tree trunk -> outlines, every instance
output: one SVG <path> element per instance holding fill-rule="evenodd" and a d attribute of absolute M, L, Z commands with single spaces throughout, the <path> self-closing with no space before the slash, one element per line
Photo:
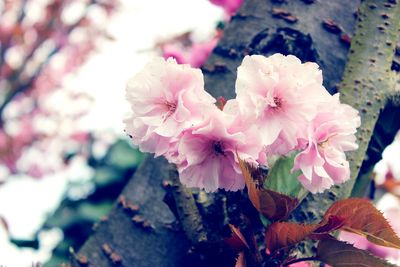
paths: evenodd
<path fill-rule="evenodd" d="M 72 261 L 73 266 L 84 266 L 87 258 L 89 265 L 101 267 L 108 266 L 169 267 L 176 266 L 233 266 L 233 259 L 216 255 L 220 253 L 229 253 L 220 248 L 218 239 L 227 223 L 241 220 L 237 216 L 243 202 L 237 201 L 243 197 L 238 193 L 221 192 L 213 194 L 195 193 L 195 198 L 198 209 L 181 207 L 178 202 L 186 197 L 185 193 L 177 195 L 177 187 L 170 175 L 170 168 L 164 159 L 153 159 L 150 155 L 127 185 L 122 194 L 126 199 L 120 198 L 106 220 L 101 221 L 93 234 Z M 332 93 L 336 92 L 343 73 L 357 15 L 359 1 L 348 1 L 336 0 L 326 1 L 296 0 L 276 0 L 272 1 L 247 0 L 225 29 L 224 35 L 218 46 L 203 67 L 207 89 L 214 97 L 223 96 L 228 99 L 235 97 L 235 88 L 236 70 L 245 55 L 250 54 L 270 55 L 274 53 L 294 54 L 303 61 L 313 61 L 318 63 L 323 71 L 325 87 Z M 339 197 L 344 197 L 336 187 L 321 194 L 309 195 L 295 211 L 291 219 L 302 222 L 312 222 L 319 219 L 329 205 Z M 357 155 L 357 164 L 354 168 L 359 168 L 380 108 L 383 104 L 371 113 L 375 117 L 369 127 L 369 136 L 365 137 L 361 150 Z M 175 215 L 184 221 L 182 214 L 197 225 L 199 221 L 204 224 L 204 228 L 188 229 L 187 222 L 179 223 Z M 310 254 L 311 245 L 304 245 L 299 248 L 301 253 Z M 129 208 L 129 203 L 139 204 L 139 212 Z M 195 255 L 198 251 L 207 252 L 201 256 Z M 346 94 L 352 94 L 351 89 L 344 89 Z M 347 197 L 353 185 L 346 190 Z M 365 105 L 355 106 L 361 110 Z M 349 85 L 345 79 L 344 87 Z M 187 198 L 192 200 L 190 193 Z M 196 247 L 191 247 L 194 242 Z"/>

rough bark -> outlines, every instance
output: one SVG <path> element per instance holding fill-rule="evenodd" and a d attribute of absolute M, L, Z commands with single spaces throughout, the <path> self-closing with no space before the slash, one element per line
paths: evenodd
<path fill-rule="evenodd" d="M 114 254 L 114 257 L 121 256 L 121 266 L 141 266 L 145 267 L 162 266 L 182 266 L 183 256 L 189 247 L 189 242 L 185 237 L 184 233 L 177 228 L 175 222 L 175 216 L 163 201 L 165 195 L 165 191 L 162 184 L 164 179 L 168 177 L 169 168 L 165 160 L 160 158 L 156 159 L 146 160 L 127 185 L 122 194 L 125 198 L 126 204 L 135 204 L 139 206 L 139 211 L 135 213 L 123 208 L 123 204 L 117 203 L 106 219 L 101 220 L 95 228 L 94 233 L 81 250 L 74 258 L 72 262 L 73 266 L 86 266 L 79 263 L 79 259 L 87 257 L 89 264 L 97 267 L 108 266 L 114 266 L 111 254 L 106 252 L 105 245 L 107 245 Z M 137 216 L 137 223 L 131 220 L 135 215 L 141 217 L 152 226 L 144 228 Z"/>
<path fill-rule="evenodd" d="M 365 1 L 361 7 L 359 14 L 355 38 L 354 38 L 350 49 L 350 53 L 340 90 L 342 101 L 351 105 L 360 111 L 361 121 L 361 126 L 357 133 L 359 147 L 356 151 L 348 153 L 348 157 L 350 164 L 351 174 L 351 178 L 340 190 L 344 197 L 349 197 L 362 163 L 364 159 L 367 148 L 380 112 L 384 107 L 387 100 L 386 97 L 395 90 L 396 84 L 396 73 L 391 68 L 398 39 L 400 30 L 400 5 L 393 1 Z"/>
<path fill-rule="evenodd" d="M 320 217 L 333 201 L 349 197 L 352 191 L 365 157 L 370 140 L 380 113 L 386 104 L 388 95 L 395 90 L 396 84 L 395 73 L 391 70 L 396 44 L 399 38 L 400 26 L 400 5 L 394 1 L 363 1 L 357 14 L 357 25 L 354 37 L 352 41 L 346 68 L 340 88 L 342 102 L 349 104 L 354 107 L 360 112 L 361 120 L 361 125 L 356 135 L 358 140 L 359 149 L 348 154 L 351 172 L 351 179 L 343 185 L 335 187 L 321 194 L 310 195 L 292 216 L 299 222 L 299 215 L 314 212 L 313 216 Z M 312 245 L 306 244 L 303 251 L 304 255 L 310 255 L 313 249 Z M 392 140 L 396 131 L 392 131 L 389 139 Z"/>
<path fill-rule="evenodd" d="M 216 97 L 233 98 L 236 69 L 246 54 L 259 54 L 268 55 L 278 52 L 295 55 L 304 61 L 316 61 L 321 67 L 324 74 L 324 84 L 331 93 L 336 92 L 338 84 L 341 80 L 346 61 L 346 57 L 349 46 L 347 35 L 351 37 L 356 20 L 355 15 L 360 1 L 316 1 L 311 4 L 305 3 L 310 1 L 264 1 L 248 0 L 227 26 L 223 38 L 203 68 L 206 82 L 206 89 Z M 104 251 L 104 244 L 109 244 L 111 250 L 121 257 L 120 265 L 145 267 L 150 266 L 188 266 L 187 261 L 191 259 L 190 243 L 181 230 L 172 231 L 170 225 L 175 225 L 175 217 L 163 200 L 167 191 L 161 185 L 163 180 L 169 177 L 167 163 L 161 159 L 153 159 L 149 157 L 140 168 L 124 190 L 123 194 L 128 200 L 140 204 L 140 212 L 155 228 L 148 230 L 138 223 L 133 223 L 130 215 L 116 203 L 107 220 L 100 223 L 97 230 L 80 251 L 78 255 L 86 256 L 92 266 L 113 266 L 111 254 Z M 383 102 L 373 104 L 374 110 L 370 111 L 370 107 L 362 93 L 349 86 L 354 83 L 355 75 L 344 79 L 342 92 L 344 93 L 343 101 L 356 105 L 361 111 L 363 121 L 372 120 L 367 127 L 362 127 L 363 140 L 360 152 L 351 156 L 353 180 L 361 163 L 372 130 Z M 219 233 L 223 224 L 237 220 L 237 203 L 232 204 L 241 195 L 221 193 L 207 195 L 211 203 L 208 207 L 197 203 L 200 211 L 207 223 L 207 227 Z M 321 194 L 309 195 L 302 204 L 294 213 L 291 219 L 302 222 L 313 221 L 319 218 L 324 210 L 336 199 L 346 196 L 336 188 Z M 367 77 L 377 77 L 367 75 L 373 71 L 383 71 L 389 58 L 389 50 L 383 49 L 384 55 L 377 55 L 374 64 L 366 63 L 361 73 Z M 312 248 L 309 244 L 300 247 L 301 253 L 308 254 Z M 381 81 L 377 84 L 369 84 L 365 86 L 383 86 L 387 89 L 391 85 Z M 221 266 L 230 266 L 226 259 L 214 259 Z M 289 12 L 291 16 L 278 15 L 281 10 Z M 358 66 L 353 66 L 351 72 L 356 72 Z M 72 265 L 79 266 L 79 261 L 75 260 Z M 202 266 L 194 261 L 189 265 Z M 369 39 L 359 41 L 369 43 Z M 362 108 L 367 108 L 368 112 L 363 112 Z M 352 185 L 344 185 L 351 190 Z M 391 30 L 385 26 L 386 32 Z M 363 84 L 369 83 L 368 78 Z M 392 15 L 393 10 L 387 11 Z M 229 208 L 225 209 L 228 201 Z M 206 266 L 213 266 L 208 262 Z"/>

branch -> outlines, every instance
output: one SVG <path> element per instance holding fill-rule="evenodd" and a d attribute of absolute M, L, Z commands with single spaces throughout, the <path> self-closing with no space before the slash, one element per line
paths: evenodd
<path fill-rule="evenodd" d="M 357 137 L 359 145 L 359 149 L 348 154 L 348 159 L 350 163 L 351 173 L 351 178 L 345 185 L 340 188 L 342 198 L 349 197 L 357 177 L 376 123 L 380 112 L 383 109 L 386 102 L 386 96 L 395 89 L 396 83 L 395 74 L 391 69 L 396 44 L 400 36 L 400 4 L 396 1 L 374 1 L 370 0 L 362 2 L 358 16 L 358 20 L 355 37 L 353 39 L 349 54 L 349 58 L 341 86 L 341 100 L 359 110 L 361 118 L 361 126 L 358 130 Z"/>
<path fill-rule="evenodd" d="M 292 215 L 292 220 L 299 222 L 304 222 L 305 218 L 316 220 L 320 219 L 323 213 L 333 202 L 350 196 L 357 177 L 376 123 L 380 112 L 386 102 L 385 95 L 395 87 L 391 66 L 394 55 L 395 42 L 399 39 L 400 4 L 388 3 L 394 1 L 362 1 L 359 11 L 355 35 L 352 41 L 345 70 L 340 88 L 342 102 L 349 104 L 359 110 L 361 118 L 361 126 L 358 130 L 357 134 L 359 149 L 348 154 L 351 171 L 351 179 L 343 185 L 335 187 L 320 194 L 309 194 L 303 203 Z M 314 243 L 308 242 L 298 249 L 298 253 L 307 256 L 313 255 Z"/>
<path fill-rule="evenodd" d="M 207 234 L 205 231 L 203 222 L 192 193 L 191 189 L 188 188 L 182 185 L 179 179 L 179 175 L 175 167 L 170 165 L 169 175 L 172 185 L 170 185 L 172 193 L 174 197 L 177 212 L 180 222 L 185 233 L 188 238 L 194 245 L 202 243 L 207 242 Z"/>
<path fill-rule="evenodd" d="M 344 69 L 348 47 L 340 41 L 339 36 L 324 29 L 321 24 L 325 19 L 332 19 L 340 23 L 342 33 L 352 34 L 355 21 L 353 14 L 359 5 L 359 1 L 349 1 L 344 5 L 342 0 L 322 1 L 317 1 L 309 5 L 301 1 L 287 1 L 283 3 L 276 1 L 269 1 L 247 0 L 239 11 L 227 26 L 223 38 L 203 68 L 206 88 L 216 97 L 223 95 L 226 99 L 234 97 L 236 70 L 245 55 L 250 54 L 256 54 L 269 55 L 275 53 L 294 54 L 303 61 L 316 61 L 322 68 L 324 75 L 324 84 L 330 92 L 335 92 L 335 85 L 340 82 Z M 142 267 L 153 266 L 179 266 L 187 252 L 187 243 L 182 244 L 186 240 L 180 233 L 170 232 L 160 232 L 154 237 L 150 235 L 140 235 L 142 230 L 137 227 L 128 226 L 118 219 L 124 218 L 121 209 L 114 209 L 110 214 L 109 218 L 86 243 L 80 252 L 88 256 L 89 262 L 98 266 L 112 266 L 103 255 L 101 248 L 102 242 L 109 242 L 123 258 L 123 262 Z M 164 205 L 159 209 L 163 210 L 167 207 L 158 199 L 165 197 L 161 193 L 147 197 L 151 182 L 160 175 L 166 176 L 166 162 L 148 158 L 132 179 L 124 192 L 135 200 L 144 203 L 147 209 L 156 205 Z M 292 220 L 304 223 L 315 221 L 322 217 L 322 213 L 338 198 L 343 198 L 343 190 L 333 189 L 317 195 L 310 194 L 293 215 Z M 295 23 L 291 23 L 281 19 L 273 17 L 271 12 L 272 8 L 284 8 L 299 20 Z M 215 216 L 209 216 L 215 225 L 223 225 L 225 222 L 218 218 L 225 211 L 228 215 L 232 214 L 224 208 L 215 209 Z M 299 254 L 311 255 L 313 246 L 309 245 L 299 248 Z M 159 214 L 147 211 L 150 220 L 158 220 Z M 165 245 L 172 242 L 174 246 L 169 245 L 168 250 L 163 249 Z M 218 193 L 210 195 L 224 198 L 223 194 Z M 193 266 L 197 261 L 190 261 L 187 265 Z M 364 72 L 362 77 L 375 77 L 367 76 Z M 149 251 L 147 244 L 152 244 Z M 138 246 L 141 242 L 147 245 Z M 227 221 L 233 221 L 230 216 Z M 354 44 L 357 37 L 353 37 Z M 138 253 L 145 256 L 138 257 Z M 219 260 L 220 256 L 213 259 Z M 144 191 L 137 195 L 140 190 Z"/>
<path fill-rule="evenodd" d="M 164 179 L 168 177 L 169 166 L 165 160 L 161 158 L 153 159 L 148 158 L 142 165 L 133 178 L 129 181 L 122 194 L 126 200 L 127 204 L 131 203 L 139 206 L 138 215 L 143 218 L 152 225 L 153 229 L 146 229 L 139 223 L 132 222 L 132 215 L 127 212 L 119 205 L 115 205 L 107 219 L 100 222 L 94 233 L 92 238 L 88 240 L 78 254 L 78 256 L 87 257 L 88 262 L 87 266 L 106 267 L 111 267 L 115 266 L 109 256 L 104 250 L 104 245 L 107 245 L 111 250 L 122 258 L 121 266 L 138 266 L 142 267 L 165 266 L 181 266 L 184 259 L 190 246 L 186 237 L 179 227 L 175 226 L 175 217 L 163 200 L 166 192 L 162 185 Z M 72 266 L 86 266 L 79 264 L 78 260 L 72 261 Z"/>
<path fill-rule="evenodd" d="M 0 129 L 4 122 L 3 114 L 6 107 L 9 103 L 13 101 L 15 97 L 22 93 L 31 89 L 37 77 L 40 76 L 43 70 L 57 53 L 66 45 L 61 42 L 56 42 L 56 47 L 51 50 L 43 61 L 38 66 L 32 74 L 28 77 L 27 81 L 21 82 L 21 77 L 26 69 L 28 64 L 32 59 L 38 49 L 47 41 L 54 38 L 51 33 L 48 38 L 40 38 L 45 32 L 50 30 L 59 32 L 64 31 L 63 34 L 67 37 L 87 16 L 93 3 L 93 2 L 87 4 L 82 15 L 76 22 L 71 25 L 69 25 L 64 29 L 53 29 L 55 23 L 58 18 L 56 13 L 46 25 L 46 29 L 42 29 L 38 32 L 39 36 L 38 39 L 24 59 L 25 64 L 21 65 L 18 69 L 14 70 L 8 77 L 2 77 L 12 82 L 11 83 L 11 88 L 9 92 L 7 92 L 6 96 L 0 106 Z M 9 44 L 9 39 L 4 47 L 0 45 L 0 67 L 5 52 Z M 25 15 L 25 8 L 26 4 L 24 3 L 21 8 L 17 23 L 21 23 L 21 22 Z M 57 13 L 62 13 L 59 9 Z M 62 6 L 59 7 L 61 10 Z"/>

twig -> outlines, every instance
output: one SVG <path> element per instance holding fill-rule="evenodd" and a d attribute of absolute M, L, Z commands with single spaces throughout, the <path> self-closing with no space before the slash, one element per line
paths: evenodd
<path fill-rule="evenodd" d="M 185 233 L 190 241 L 194 244 L 204 243 L 208 240 L 206 232 L 203 224 L 203 220 L 196 205 L 195 200 L 190 189 L 187 188 L 180 183 L 179 178 L 178 172 L 174 166 L 170 165 L 169 176 L 170 181 L 172 184 L 172 193 L 175 199 L 176 207 L 180 222 Z"/>

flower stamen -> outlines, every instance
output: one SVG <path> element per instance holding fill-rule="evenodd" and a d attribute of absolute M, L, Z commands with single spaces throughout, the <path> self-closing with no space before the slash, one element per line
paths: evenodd
<path fill-rule="evenodd" d="M 223 149 L 223 143 L 220 141 L 214 141 L 212 145 L 212 149 L 215 155 L 224 155 L 225 157 L 225 153 Z"/>
<path fill-rule="evenodd" d="M 280 109 L 282 106 L 282 99 L 278 97 L 273 97 L 273 104 L 275 105 L 271 106 L 275 109 Z"/>

